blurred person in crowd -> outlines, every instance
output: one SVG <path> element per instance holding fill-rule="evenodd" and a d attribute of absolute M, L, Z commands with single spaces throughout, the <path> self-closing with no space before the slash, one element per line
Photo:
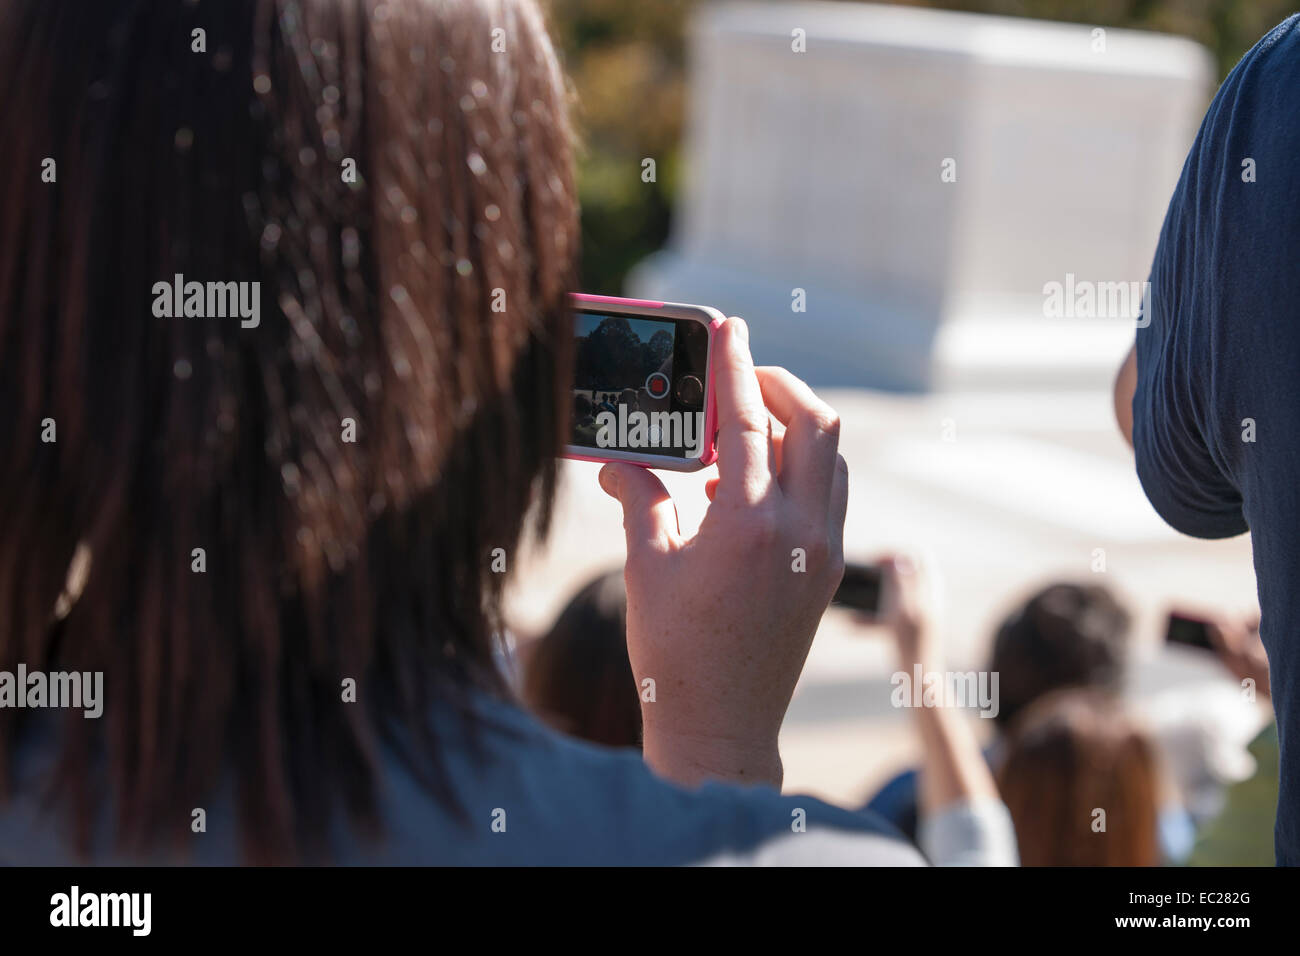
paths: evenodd
<path fill-rule="evenodd" d="M 900 700 L 910 708 L 921 742 L 921 765 L 917 773 L 919 784 L 917 843 L 930 861 L 940 865 L 966 864 L 1016 866 L 1017 862 L 1016 840 L 1011 821 L 964 710 L 977 702 L 939 699 L 916 706 L 912 695 L 902 694 Z M 891 556 L 881 563 L 882 574 L 879 622 L 893 637 L 901 676 L 911 681 L 918 673 L 925 679 L 938 679 L 945 673 L 942 646 L 932 619 L 933 600 L 920 564 L 908 556 Z"/>
<path fill-rule="evenodd" d="M 998 674 L 999 707 L 991 722 L 1000 733 L 1023 710 L 1044 695 L 1062 688 L 1091 688 L 1110 695 L 1120 693 L 1129 648 L 1130 614 L 1108 589 L 1101 585 L 1064 583 L 1046 585 L 1008 615 L 997 630 L 987 671 Z M 866 805 L 883 816 L 915 841 L 918 815 L 917 770 L 907 770 L 888 781 Z M 1001 748 L 999 739 L 994 741 L 985 755 L 996 767 Z"/>
<path fill-rule="evenodd" d="M 578 426 L 584 426 L 592 423 L 592 404 L 591 399 L 584 395 L 579 394 L 575 396 L 574 409 L 574 423 Z"/>
<path fill-rule="evenodd" d="M 545 532 L 570 415 L 573 323 L 569 308 L 579 236 L 565 84 L 533 0 L 235 0 L 213 4 L 13 0 L 0 6 L 0 89 L 25 91 L 0 114 L 0 478 L 0 667 L 103 674 L 103 717 L 0 709 L 0 863 L 309 861 L 376 864 L 677 864 L 714 860 L 918 865 L 923 859 L 876 815 L 783 794 L 778 735 L 818 622 L 841 576 L 848 479 L 835 412 L 788 371 L 753 366 L 744 322 L 723 322 L 712 345 L 720 465 L 698 533 L 681 534 L 673 501 L 654 473 L 628 464 L 603 467 L 599 482 L 625 512 L 628 652 L 634 675 L 657 681 L 656 700 L 642 704 L 644 758 L 559 736 L 519 708 L 497 664 L 504 554 L 513 555 L 526 524 Z M 205 306 L 202 281 L 235 287 L 241 315 Z M 190 31 L 202 26 L 213 52 L 195 55 Z M 206 808 L 206 833 L 190 830 L 196 806 Z M 793 547 L 808 554 L 804 573 L 791 573 Z M 955 807 L 974 797 L 955 780 Z M 501 289 L 510 308 L 489 309 Z"/>
<path fill-rule="evenodd" d="M 626 643 L 626 596 L 622 570 L 599 576 L 583 587 L 562 611 L 549 632 L 528 646 L 522 697 L 531 710 L 548 725 L 564 733 L 605 746 L 641 748 L 641 716 L 639 691 L 629 662 Z"/>
<path fill-rule="evenodd" d="M 1281 773 L 1275 832 L 1276 862 L 1300 866 L 1300 647 L 1294 637 L 1300 630 L 1300 552 L 1295 533 L 1300 524 L 1300 402 L 1294 374 L 1300 357 L 1300 329 L 1294 321 L 1294 303 L 1299 300 L 1300 197 L 1300 109 L 1300 14 L 1278 25 L 1241 59 L 1219 89 L 1186 160 L 1165 218 L 1150 275 L 1149 304 L 1115 382 L 1115 409 L 1120 428 L 1134 449 L 1137 475 L 1152 506 L 1174 529 L 1199 538 L 1225 538 L 1250 531 L 1262 615 L 1261 635 L 1270 666 L 1270 689 L 1277 720 Z"/>
<path fill-rule="evenodd" d="M 998 787 L 1014 821 L 1023 866 L 1155 866 L 1161 862 L 1157 825 L 1162 785 L 1154 743 L 1125 712 L 1116 696 L 1092 690 L 1054 691 L 1021 710 L 1006 732 L 998 774 Z"/>

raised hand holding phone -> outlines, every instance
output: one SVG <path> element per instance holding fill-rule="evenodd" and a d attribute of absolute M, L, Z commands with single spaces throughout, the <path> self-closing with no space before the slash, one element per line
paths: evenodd
<path fill-rule="evenodd" d="M 1252 680 L 1257 693 L 1266 698 L 1271 695 L 1269 664 L 1259 632 L 1260 621 L 1258 614 L 1243 616 L 1220 612 L 1198 614 L 1174 610 L 1168 614 L 1165 637 L 1166 643 L 1189 647 L 1215 654 L 1228 671 L 1240 680 Z"/>
<path fill-rule="evenodd" d="M 718 479 L 697 535 L 682 536 L 674 503 L 658 477 L 645 468 L 625 463 L 607 464 L 600 474 L 601 486 L 622 504 L 627 542 L 628 651 L 637 681 L 654 680 L 655 701 L 642 701 L 645 758 L 658 773 L 688 785 L 711 777 L 780 786 L 782 772 L 776 739 L 820 618 L 843 574 L 843 529 L 848 493 L 847 465 L 838 453 L 839 419 L 804 383 L 783 369 L 753 367 L 744 321 L 730 317 L 715 333 L 711 369 L 718 414 Z M 778 455 L 771 417 L 785 428 Z"/>

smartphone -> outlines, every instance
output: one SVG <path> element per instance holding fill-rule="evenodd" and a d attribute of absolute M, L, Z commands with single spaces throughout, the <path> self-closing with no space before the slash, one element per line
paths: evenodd
<path fill-rule="evenodd" d="M 832 603 L 852 609 L 875 618 L 879 613 L 883 572 L 878 564 L 846 564 L 844 575 L 832 599 Z"/>
<path fill-rule="evenodd" d="M 1165 637 L 1167 643 L 1176 644 L 1208 651 L 1214 650 L 1205 620 L 1173 612 L 1169 614 Z"/>
<path fill-rule="evenodd" d="M 675 471 L 696 471 L 716 460 L 716 406 L 710 370 L 713 340 L 725 317 L 718 310 L 705 306 L 573 293 L 575 347 L 572 420 L 564 457 L 586 461 L 607 462 L 620 461 Z"/>

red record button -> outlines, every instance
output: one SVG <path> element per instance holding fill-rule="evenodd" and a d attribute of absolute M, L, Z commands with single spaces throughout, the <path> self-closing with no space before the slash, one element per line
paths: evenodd
<path fill-rule="evenodd" d="M 645 383 L 646 390 L 652 398 L 659 399 L 664 397 L 668 394 L 670 387 L 670 382 L 667 376 L 661 372 L 655 372 L 648 376 Z"/>

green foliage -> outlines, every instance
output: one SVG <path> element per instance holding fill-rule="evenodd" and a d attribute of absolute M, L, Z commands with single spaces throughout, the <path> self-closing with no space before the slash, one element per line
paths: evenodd
<path fill-rule="evenodd" d="M 700 0 L 549 0 L 551 27 L 575 90 L 575 123 L 580 137 L 579 191 L 582 204 L 583 254 L 582 288 L 590 293 L 619 294 L 628 269 L 666 242 L 679 174 L 681 137 L 686 105 L 685 36 L 691 13 Z M 1265 32 L 1291 12 L 1296 0 L 897 0 L 904 5 L 1057 20 L 1100 26 L 1151 30 L 1186 36 L 1205 45 L 1215 57 L 1222 77 Z M 642 182 L 642 160 L 656 160 L 657 182 Z"/>
<path fill-rule="evenodd" d="M 668 235 L 685 111 L 685 32 L 693 0 L 551 0 L 551 25 L 576 94 L 574 117 L 579 137 L 579 193 L 582 206 L 583 257 L 582 286 L 585 291 L 617 295 L 631 266 L 663 245 Z M 642 164 L 645 159 L 655 159 L 656 182 L 642 182 Z"/>

